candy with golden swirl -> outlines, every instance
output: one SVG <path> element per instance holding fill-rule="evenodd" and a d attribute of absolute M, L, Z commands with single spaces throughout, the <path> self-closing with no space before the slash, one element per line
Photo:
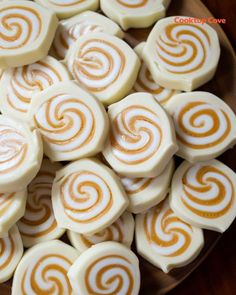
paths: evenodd
<path fill-rule="evenodd" d="M 108 132 L 109 124 L 106 112 L 102 104 L 93 97 L 81 89 L 76 83 L 70 82 L 63 82 L 55 85 L 37 96 L 31 105 L 31 111 L 29 116 L 41 134 L 43 138 L 45 150 L 45 154 L 54 161 L 72 160 L 87 156 L 94 155 L 99 152 L 102 148 Z"/>
<path fill-rule="evenodd" d="M 111 122 L 111 134 L 103 153 L 106 159 L 115 171 L 121 175 L 133 178 L 154 177 L 161 174 L 177 149 L 175 141 L 175 136 L 172 132 L 172 123 L 170 119 L 163 109 L 156 102 L 151 94 L 147 93 L 135 93 L 128 96 L 120 102 L 115 104 L 110 107 L 108 112 Z"/>
<path fill-rule="evenodd" d="M 68 68 L 76 81 L 84 88 L 93 94 L 105 104 L 108 105 L 123 98 L 131 89 L 135 82 L 138 72 L 140 64 L 138 58 L 131 48 L 123 41 L 117 37 L 102 33 L 92 33 L 82 37 L 73 44 L 69 50 L 66 57 Z"/>
<path fill-rule="evenodd" d="M 1 193 L 5 193 L 24 190 L 31 180 L 32 180 L 39 170 L 42 158 L 43 150 L 41 138 L 38 132 L 33 128 L 31 128 L 25 124 L 4 115 L 0 115 L 0 181 Z"/>
<path fill-rule="evenodd" d="M 128 201 L 122 188 L 118 178 L 111 170 L 96 160 L 84 159 L 72 163 L 59 171 L 54 181 L 52 193 L 53 210 L 59 227 L 67 228 L 78 233 L 90 235 L 98 232 L 110 225 L 122 214 L 128 205 Z"/>
<path fill-rule="evenodd" d="M 25 254 L 17 267 L 13 280 L 12 291 L 12 295 L 25 294 L 30 294 L 34 295 L 39 294 L 54 294 L 63 295 L 65 294 L 72 295 L 72 289 L 68 278 L 67 273 L 72 264 L 77 258 L 79 254 L 74 248 L 58 240 L 40 243 L 29 249 Z"/>
<path fill-rule="evenodd" d="M 47 10 L 35 3 L 30 1 L 17 1 L 17 4 L 13 1 L 8 2 L 0 3 L 0 25 L 1 29 L 0 38 L 0 67 L 2 68 L 15 67 L 33 63 L 45 57 L 49 49 L 55 33 L 58 20 L 51 10 Z"/>
<path fill-rule="evenodd" d="M 23 254 L 23 246 L 21 238 L 18 229 L 16 225 L 14 225 L 10 230 L 7 237 L 1 238 L 0 239 L 0 283 L 4 283 L 5 282 L 11 278 Z"/>
<path fill-rule="evenodd" d="M 235 211 L 236 205 L 235 199 L 236 195 L 236 186 L 235 182 L 236 178 L 236 174 L 228 167 L 217 160 L 212 160 L 195 164 L 191 164 L 186 161 L 178 168 L 174 175 L 171 192 L 171 206 L 182 219 L 190 223 L 199 227 L 223 232 L 230 226 L 236 215 Z"/>
<path fill-rule="evenodd" d="M 191 162 L 194 162 L 208 160 L 217 157 L 236 142 L 236 117 L 233 112 L 222 100 L 210 93 L 206 92 L 195 92 L 175 95 L 166 106 L 174 121 L 178 143 L 180 148 L 178 153 L 182 157 Z"/>
<path fill-rule="evenodd" d="M 151 263 L 160 268 L 165 272 L 169 272 L 173 268 L 183 266 L 191 262 L 199 253 L 203 245 L 203 233 L 201 229 L 196 228 L 181 220 L 172 210 L 169 205 L 169 200 L 167 199 L 157 206 L 152 208 L 144 214 L 140 214 L 136 216 L 136 245 L 139 254 L 145 258 Z"/>
<path fill-rule="evenodd" d="M 217 33 L 209 25 L 182 23 L 178 22 L 179 17 L 169 17 L 157 22 L 148 38 L 143 51 L 142 56 L 148 67 L 155 81 L 159 83 L 163 87 L 185 91 L 190 91 L 204 84 L 212 78 L 216 70 L 218 64 L 220 53 L 220 48 Z M 181 17 L 183 22 L 187 17 Z"/>
<path fill-rule="evenodd" d="M 125 246 L 116 242 L 103 242 L 92 247 L 80 255 L 69 270 L 68 274 L 73 290 L 81 294 L 95 294 L 100 295 L 104 294 L 136 295 L 139 293 L 140 283 L 140 278 L 139 261 L 135 254 Z"/>

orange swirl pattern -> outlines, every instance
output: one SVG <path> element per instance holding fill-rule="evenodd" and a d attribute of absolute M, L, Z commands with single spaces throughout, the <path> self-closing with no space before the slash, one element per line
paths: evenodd
<path fill-rule="evenodd" d="M 127 194 L 131 196 L 143 191 L 144 190 L 151 184 L 153 180 L 150 178 L 129 178 L 123 177 L 122 176 L 121 181 L 124 187 Z"/>
<path fill-rule="evenodd" d="M 37 11 L 29 7 L 23 6 L 19 6 L 15 5 L 17 6 L 12 6 L 0 9 L 0 25 L 1 29 L 0 36 L 0 49 L 12 50 L 27 46 L 36 40 L 39 36 L 41 32 L 42 28 L 42 21 L 41 17 Z"/>
<path fill-rule="evenodd" d="M 167 25 L 157 38 L 156 43 L 156 52 L 158 59 L 159 66 L 168 72 L 176 74 L 190 74 L 195 72 L 201 69 L 208 64 L 208 62 L 211 57 L 211 52 L 214 48 L 211 48 L 211 42 L 210 37 L 208 33 L 204 27 L 200 25 L 190 24 L 179 24 L 174 23 Z"/>
<path fill-rule="evenodd" d="M 158 117 L 155 113 L 148 109 L 142 106 L 136 105 L 138 106 L 132 106 L 125 109 L 120 113 L 117 116 L 112 123 L 112 133 L 110 139 L 113 153 L 116 158 L 125 163 L 133 165 L 134 164 L 138 164 L 146 161 L 152 157 L 159 149 L 162 142 L 163 133 L 160 121 Z"/>
<path fill-rule="evenodd" d="M 65 213 L 69 218 L 75 222 L 82 223 L 88 223 L 95 222 L 103 217 L 111 208 L 113 204 L 113 198 L 112 193 L 108 185 L 105 180 L 98 175 L 89 171 L 82 171 L 77 173 L 73 173 L 63 179 L 63 181 L 60 186 L 60 191 L 61 201 L 63 205 Z"/>
<path fill-rule="evenodd" d="M 137 8 L 141 8 L 147 5 L 150 0 L 114 0 L 118 3 L 123 6 L 127 8 L 131 8 L 133 9 Z"/>
<path fill-rule="evenodd" d="M 235 194 L 233 184 L 230 178 L 221 170 L 213 166 L 202 163 L 194 165 L 187 170 L 182 179 L 182 188 L 183 192 L 181 198 L 182 201 L 186 208 L 196 215 L 205 218 L 209 219 L 213 219 L 221 217 L 228 213 L 233 203 L 235 198 Z"/>
<path fill-rule="evenodd" d="M 13 239 L 12 235 L 9 234 L 9 236 L 5 238 L 1 238 L 0 241 L 0 271 L 2 272 L 9 267 L 10 264 L 13 260 L 16 247 L 15 243 Z"/>
<path fill-rule="evenodd" d="M 182 107 L 179 111 L 174 114 L 174 120 L 177 134 L 177 138 L 181 144 L 193 149 L 205 149 L 214 147 L 222 143 L 229 135 L 231 131 L 231 123 L 229 118 L 225 111 L 218 108 L 213 105 L 199 101 L 200 102 L 192 102 L 188 103 Z"/>
<path fill-rule="evenodd" d="M 85 276 L 85 283 L 88 294 L 105 295 L 121 294 L 128 295 L 132 295 L 134 289 L 136 274 L 134 267 L 128 258 L 118 255 L 108 255 L 100 258 L 95 261 L 89 265 L 86 271 Z"/>
<path fill-rule="evenodd" d="M 26 156 L 28 149 L 28 144 L 26 139 L 23 134 L 22 134 L 14 128 L 13 127 L 1 124 L 0 127 L 0 175 L 11 172 L 20 166 L 26 158 Z"/>
<path fill-rule="evenodd" d="M 182 255 L 186 252 L 189 247 L 191 243 L 193 234 L 192 227 L 183 221 L 178 218 L 170 208 L 167 202 L 165 202 L 150 210 L 145 214 L 144 223 L 144 229 L 147 239 L 154 251 L 160 255 L 168 257 L 174 257 Z"/>
<path fill-rule="evenodd" d="M 81 3 L 85 2 L 85 0 L 47 0 L 51 3 L 55 5 L 64 7 L 77 5 Z"/>

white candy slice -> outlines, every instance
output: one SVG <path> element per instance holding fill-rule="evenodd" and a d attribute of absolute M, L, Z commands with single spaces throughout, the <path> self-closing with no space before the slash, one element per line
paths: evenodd
<path fill-rule="evenodd" d="M 0 283 L 4 283 L 5 282 L 11 278 L 23 254 L 23 246 L 20 234 L 16 225 L 15 225 L 10 229 L 9 234 L 9 236 L 4 238 L 0 238 Z"/>
<path fill-rule="evenodd" d="M 163 172 L 158 176 L 154 178 L 133 178 L 121 177 L 121 181 L 129 198 L 130 203 L 128 209 L 131 212 L 137 214 L 145 211 L 161 202 L 165 198 L 170 186 L 170 184 L 174 169 L 174 160 L 172 159 Z"/>
<path fill-rule="evenodd" d="M 38 131 L 19 121 L 11 118 L 4 115 L 0 115 L 0 187 L 1 193 L 19 191 L 24 190 L 26 187 L 36 175 L 40 167 L 43 154 L 43 148 L 40 135 Z"/>
<path fill-rule="evenodd" d="M 92 295 L 90 294 L 103 295 L 113 294 L 120 295 L 138 295 L 140 287 L 140 278 L 139 261 L 135 254 L 125 246 L 116 242 L 104 242 L 93 246 L 83 253 L 82 253 L 69 270 L 68 274 L 73 290 L 75 294 Z"/>
<path fill-rule="evenodd" d="M 57 15 L 60 19 L 68 18 L 81 12 L 88 10 L 97 10 L 99 7 L 99 0 L 35 0 L 35 1 L 44 6 L 53 10 Z"/>
<path fill-rule="evenodd" d="M 112 167 L 116 171 L 121 175 L 133 178 L 151 177 L 155 177 L 161 174 L 177 150 L 174 128 L 171 120 L 168 115 L 160 105 L 156 102 L 151 94 L 145 93 L 135 93 L 128 96 L 121 101 L 109 107 L 108 113 L 110 118 L 112 132 L 103 151 L 103 154 L 108 162 Z"/>
<path fill-rule="evenodd" d="M 59 227 L 65 228 L 81 234 L 92 235 L 106 228 L 118 219 L 128 206 L 128 200 L 120 182 L 118 178 L 113 171 L 95 159 L 83 159 L 72 163 L 57 172 L 56 177 L 54 181 L 52 193 L 53 210 Z"/>
<path fill-rule="evenodd" d="M 26 121 L 29 109 L 35 95 L 41 92 L 51 86 L 61 81 L 65 81 L 70 80 L 70 76 L 68 72 L 62 64 L 55 59 L 49 56 L 35 63 L 26 66 L 14 68 L 10 68 L 4 71 L 0 84 L 0 96 L 1 94 L 0 106 L 1 112 L 4 114 L 10 115 L 20 119 Z"/>
<path fill-rule="evenodd" d="M 106 105 L 113 103 L 121 99 L 132 89 L 137 77 L 140 65 L 139 59 L 133 50 L 129 46 L 129 45 L 117 37 L 102 33 L 91 33 L 78 39 L 70 48 L 66 56 L 66 60 L 68 68 L 76 81 L 84 88 L 92 93 Z"/>
<path fill-rule="evenodd" d="M 75 82 L 69 81 L 59 83 L 49 88 L 40 94 L 37 95 L 31 105 L 29 115 L 29 120 L 34 124 L 41 134 L 44 142 L 44 152 L 51 160 L 56 161 L 72 160 L 87 156 L 94 155 L 102 150 L 109 128 L 109 121 L 105 110 L 102 104 L 92 96 L 80 88 Z"/>
<path fill-rule="evenodd" d="M 77 258 L 79 254 L 77 250 L 70 246 L 58 240 L 41 243 L 33 247 L 26 252 L 19 264 L 14 275 L 12 290 L 12 295 L 27 294 L 33 295 L 44 294 L 59 294 L 72 295 L 72 289 L 68 278 L 67 273 L 72 264 Z"/>
<path fill-rule="evenodd" d="M 90 11 L 86 11 L 73 17 L 72 18 L 60 21 L 54 40 L 51 51 L 54 56 L 59 59 L 64 59 L 69 48 L 72 44 L 82 36 L 86 35 L 89 33 L 97 33 L 102 32 L 122 38 L 124 34 L 117 24 L 100 14 L 95 12 Z"/>
<path fill-rule="evenodd" d="M 236 216 L 236 174 L 228 167 L 219 161 L 217 160 L 213 160 L 194 164 L 188 163 L 187 161 L 183 162 L 179 168 L 176 171 L 173 177 L 170 200 L 170 205 L 177 215 L 184 220 L 189 223 L 202 228 L 223 232 L 231 225 Z"/>
<path fill-rule="evenodd" d="M 179 148 L 178 155 L 191 162 L 196 162 L 208 160 L 217 157 L 236 143 L 236 116 L 227 104 L 222 100 L 213 94 L 206 92 L 194 92 L 190 93 L 185 93 L 176 95 L 167 103 L 166 108 L 173 118 L 176 131 L 176 135 Z"/>
<path fill-rule="evenodd" d="M 33 2 L 29 1 L 8 1 L 10 2 L 0 3 L 0 26 L 1 30 L 0 41 L 0 68 L 15 67 L 30 64 L 42 59 L 46 56 L 53 40 L 57 27 L 58 21 L 54 13 L 50 10 L 48 10 Z"/>
<path fill-rule="evenodd" d="M 18 227 L 22 237 L 24 246 L 26 247 L 30 247 L 38 243 L 55 239 L 59 238 L 64 234 L 65 230 L 58 227 L 53 211 L 52 207 L 51 194 L 52 184 L 56 174 L 56 171 L 63 167 L 57 163 L 51 163 L 46 157 L 42 163 L 40 170 L 37 175 L 28 187 L 28 196 L 26 209 L 25 213 L 23 217 L 18 223 Z"/>
<path fill-rule="evenodd" d="M 138 253 L 154 265 L 162 269 L 167 274 L 171 269 L 187 265 L 195 259 L 200 252 L 204 244 L 203 230 L 192 226 L 179 219 L 177 215 L 173 212 L 169 206 L 169 199 L 152 208 L 144 214 L 138 214 L 136 217 L 136 227 L 135 229 L 136 245 Z"/>
<path fill-rule="evenodd" d="M 101 8 L 104 13 L 110 18 L 117 22 L 124 30 L 131 28 L 145 28 L 150 26 L 156 21 L 161 18 L 165 16 L 166 10 L 171 0 L 101 0 Z"/>
<path fill-rule="evenodd" d="M 220 47 L 218 37 L 216 31 L 207 24 L 196 24 L 180 23 L 176 22 L 177 17 L 169 17 L 162 20 L 158 21 L 152 30 L 145 44 L 143 51 L 142 56 L 148 67 L 155 81 L 165 88 L 176 89 L 184 91 L 190 91 L 199 87 L 209 81 L 214 75 L 218 64 L 220 53 Z M 178 17 L 183 20 L 189 18 L 182 16 Z"/>

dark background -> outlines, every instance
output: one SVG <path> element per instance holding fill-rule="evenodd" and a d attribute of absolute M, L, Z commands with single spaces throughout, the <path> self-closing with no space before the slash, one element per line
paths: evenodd
<path fill-rule="evenodd" d="M 168 294 L 171 295 L 221 295 L 236 295 L 236 220 L 228 231 L 223 236 L 212 252 L 200 266 L 197 270 L 192 273 L 184 282 Z M 201 0 L 208 8 L 216 18 L 226 18 L 226 23 L 222 27 L 233 45 L 234 49 L 236 49 L 236 0 Z M 171 0 L 175 2 L 179 0 Z"/>

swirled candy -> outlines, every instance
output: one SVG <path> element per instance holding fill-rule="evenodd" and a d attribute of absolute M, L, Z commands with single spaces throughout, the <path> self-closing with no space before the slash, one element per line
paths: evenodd
<path fill-rule="evenodd" d="M 176 171 L 173 177 L 170 200 L 170 206 L 176 213 L 182 219 L 189 223 L 202 228 L 223 232 L 229 227 L 235 218 L 236 214 L 236 175 L 229 167 L 217 160 L 209 160 L 211 161 L 201 162 L 196 164 L 192 164 L 186 161 L 182 163 L 180 167 Z"/>
<path fill-rule="evenodd" d="M 44 152 L 51 160 L 56 161 L 72 160 L 87 156 L 94 155 L 102 150 L 109 128 L 109 121 L 105 110 L 102 104 L 92 96 L 83 90 L 75 82 L 70 81 L 59 83 L 49 88 L 43 92 L 37 95 L 31 105 L 29 115 L 29 119 L 39 131 L 42 136 L 44 144 Z"/>
<path fill-rule="evenodd" d="M 83 252 L 92 246 L 99 243 L 107 241 L 113 241 L 118 242 L 130 247 L 132 243 L 134 234 L 134 220 L 132 214 L 126 211 L 121 217 L 117 219 L 114 223 L 100 232 L 93 235 L 83 235 L 70 231 L 67 232 L 68 237 L 72 245 L 81 252 Z"/>
<path fill-rule="evenodd" d="M 120 182 L 118 178 L 111 169 L 108 168 L 97 160 L 87 159 L 81 159 L 68 165 L 57 172 L 53 185 L 52 194 L 53 209 L 59 227 L 65 228 L 81 234 L 91 235 L 103 230 L 117 220 L 122 214 L 128 206 L 128 200 Z"/>
<path fill-rule="evenodd" d="M 102 33 L 91 33 L 78 39 L 70 48 L 67 53 L 66 58 L 67 66 L 75 80 L 84 88 L 100 100 L 106 105 L 108 105 L 123 98 L 132 88 L 136 80 L 140 65 L 139 59 L 133 50 L 131 49 L 127 43 L 117 37 Z"/>
<path fill-rule="evenodd" d="M 33 295 L 46 294 L 68 295 L 72 295 L 72 289 L 68 278 L 67 273 L 73 263 L 77 258 L 79 254 L 76 249 L 58 240 L 41 243 L 34 246 L 27 251 L 18 265 L 14 275 L 12 289 L 12 295 L 27 294 Z"/>
<path fill-rule="evenodd" d="M 151 94 L 147 93 L 135 93 L 128 96 L 121 101 L 109 107 L 108 113 L 111 121 L 111 134 L 107 141 L 103 154 L 107 161 L 118 174 L 133 178 L 155 177 L 161 174 L 178 148 L 177 148 L 173 125 L 169 117 L 160 105 L 156 102 Z"/>
<path fill-rule="evenodd" d="M 133 178 L 121 177 L 121 181 L 129 198 L 130 203 L 129 204 L 128 210 L 133 213 L 137 214 L 145 211 L 161 202 L 165 198 L 169 188 L 174 169 L 174 161 L 172 158 L 162 173 L 158 176 L 154 178 Z"/>
<path fill-rule="evenodd" d="M 72 287 L 75 293 L 86 295 L 94 294 L 99 295 L 111 295 L 115 294 L 124 295 L 138 295 L 140 287 L 140 278 L 139 261 L 135 254 L 125 246 L 116 242 L 104 242 L 93 246 L 89 249 L 81 254 L 71 267 L 68 274 Z"/>
<path fill-rule="evenodd" d="M 110 18 L 117 22 L 124 30 L 131 28 L 145 28 L 150 26 L 156 21 L 161 18 L 165 16 L 166 10 L 171 0 L 101 0 L 101 8 L 104 13 Z"/>
<path fill-rule="evenodd" d="M 43 148 L 41 138 L 39 132 L 36 130 L 19 121 L 4 115 L 0 115 L 0 187 L 1 193 L 9 193 L 24 190 L 26 187 L 36 175 L 40 167 L 43 154 Z"/>
<path fill-rule="evenodd" d="M 33 63 L 44 58 L 47 54 L 51 45 L 57 27 L 58 21 L 54 13 L 50 10 L 48 10 L 31 1 L 8 1 L 10 2 L 0 3 L 0 25 L 1 29 L 0 40 L 0 68 L 15 67 L 21 66 Z"/>
<path fill-rule="evenodd" d="M 10 229 L 8 237 L 0 238 L 0 283 L 1 283 L 5 282 L 11 278 L 23 254 L 23 246 L 20 234 L 16 225 L 15 225 Z"/>
<path fill-rule="evenodd" d="M 138 253 L 154 265 L 162 269 L 167 274 L 171 269 L 187 265 L 195 259 L 200 252 L 204 244 L 204 239 L 202 230 L 183 221 L 173 212 L 169 205 L 169 200 L 167 199 L 157 206 L 152 208 L 144 214 L 138 214 L 135 221 L 136 227 L 135 226 L 136 245 Z"/>
<path fill-rule="evenodd" d="M 11 227 L 24 215 L 26 205 L 27 193 L 26 188 L 25 190 L 17 192 L 9 193 L 0 193 L 0 237 L 4 237 L 8 235 L 8 232 Z"/>
<path fill-rule="evenodd" d="M 151 32 L 143 49 L 142 56 L 153 77 L 153 79 L 163 87 L 185 91 L 190 91 L 199 87 L 212 79 L 215 73 L 218 63 L 220 55 L 220 49 L 219 40 L 216 31 L 207 24 L 198 24 L 180 23 L 176 20 L 179 17 L 169 17 L 162 20 L 158 21 Z M 189 17 L 180 16 L 182 20 Z"/>
<path fill-rule="evenodd" d="M 167 103 L 166 107 L 169 113 L 173 118 L 176 131 L 176 135 L 179 148 L 178 155 L 191 162 L 195 162 L 209 160 L 219 156 L 221 154 L 236 143 L 236 116 L 230 108 L 224 101 L 212 94 L 207 92 L 194 92 L 190 93 L 185 93 L 176 95 Z"/>
<path fill-rule="evenodd" d="M 88 10 L 97 10 L 99 6 L 99 0 L 35 0 L 35 1 L 44 6 L 51 9 L 56 13 L 59 18 L 68 18 L 81 12 Z"/>
<path fill-rule="evenodd" d="M 51 51 L 54 56 L 59 59 L 64 59 L 69 48 L 72 44 L 82 36 L 86 35 L 90 33 L 104 32 L 121 38 L 123 37 L 123 33 L 119 26 L 115 23 L 109 19 L 98 13 L 90 11 L 87 11 L 68 19 L 60 21 L 54 40 Z"/>
<path fill-rule="evenodd" d="M 52 207 L 51 194 L 52 184 L 55 177 L 56 171 L 60 169 L 61 165 L 57 163 L 51 163 L 46 157 L 42 163 L 40 170 L 34 180 L 29 184 L 28 189 L 28 195 L 26 209 L 23 217 L 18 223 L 18 227 L 23 240 L 24 247 L 30 247 L 40 242 L 56 239 L 62 236 L 65 230 L 58 227 L 54 215 Z"/>
<path fill-rule="evenodd" d="M 4 71 L 4 73 L 0 83 L 0 96 L 1 94 L 0 106 L 1 112 L 4 114 L 10 115 L 25 121 L 27 120 L 28 113 L 30 105 L 33 100 L 35 95 L 42 92 L 49 87 L 62 81 L 70 80 L 70 75 L 62 64 L 55 59 L 49 56 L 35 63 L 28 65 L 20 67 L 14 68 L 10 68 Z"/>

